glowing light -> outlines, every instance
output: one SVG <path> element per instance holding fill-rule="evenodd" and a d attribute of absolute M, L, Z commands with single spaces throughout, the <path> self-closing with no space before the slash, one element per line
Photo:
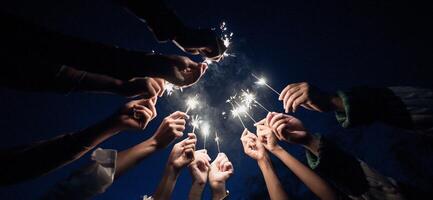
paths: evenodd
<path fill-rule="evenodd" d="M 195 109 L 198 105 L 199 104 L 197 95 L 193 97 L 189 97 L 186 101 L 187 109 L 185 113 L 188 114 L 189 111 Z"/>
<path fill-rule="evenodd" d="M 220 150 L 220 137 L 219 139 L 218 134 L 219 133 L 215 132 L 215 139 L 214 139 L 217 145 L 218 153 L 222 152 Z"/>
<path fill-rule="evenodd" d="M 256 96 L 252 93 L 251 93 L 247 90 L 242 90 L 242 102 L 249 108 L 251 108 L 251 105 L 254 103 L 258 105 L 263 109 L 268 112 L 270 112 L 270 110 L 265 107 L 260 103 L 256 100 Z"/>
<path fill-rule="evenodd" d="M 230 104 L 232 108 L 231 112 L 234 118 L 238 117 L 238 118 L 240 121 L 244 129 L 246 129 L 246 127 L 240 115 L 239 114 L 239 110 L 237 107 L 236 109 L 232 102 L 236 97 L 236 94 L 235 96 L 231 96 L 230 98 L 226 100 L 226 103 L 230 103 Z"/>
<path fill-rule="evenodd" d="M 278 92 L 268 84 L 267 85 L 266 79 L 262 77 L 260 78 L 253 73 L 251 75 L 255 78 L 258 80 L 255 83 L 259 85 L 265 85 L 267 87 L 271 90 L 278 95 L 280 95 L 280 93 Z"/>
<path fill-rule="evenodd" d="M 257 82 L 256 83 L 260 85 L 265 85 L 266 83 L 266 79 L 262 78 L 259 78 Z"/>
<path fill-rule="evenodd" d="M 206 149 L 206 141 L 210 131 L 210 127 L 208 122 L 203 122 L 200 131 L 201 129 L 201 132 L 204 138 L 203 144 L 203 148 Z"/>
<path fill-rule="evenodd" d="M 182 93 L 183 89 L 182 88 L 175 85 L 171 83 L 167 82 L 166 82 L 164 86 L 164 88 L 166 92 L 167 96 L 171 96 L 175 90 L 180 90 Z"/>
<path fill-rule="evenodd" d="M 194 116 L 193 116 L 191 121 L 191 125 L 193 128 L 192 133 L 195 133 L 195 130 L 200 128 L 200 125 L 202 121 L 199 117 L 200 116 L 196 115 Z"/>

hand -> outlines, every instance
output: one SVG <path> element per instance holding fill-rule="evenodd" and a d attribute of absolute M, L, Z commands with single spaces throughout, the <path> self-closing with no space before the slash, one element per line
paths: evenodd
<path fill-rule="evenodd" d="M 149 99 L 155 97 L 160 97 L 163 95 L 165 88 L 164 89 L 165 84 L 165 80 L 158 78 L 134 78 L 128 81 L 124 81 L 121 85 L 119 89 L 119 92 L 121 95 L 133 98 L 139 96 L 140 98 Z"/>
<path fill-rule="evenodd" d="M 143 99 L 131 101 L 126 104 L 113 116 L 115 120 L 115 124 L 122 129 L 141 129 L 141 130 L 145 129 L 149 122 L 157 116 L 157 112 L 155 106 L 158 98 L 153 98 L 151 99 Z"/>
<path fill-rule="evenodd" d="M 195 160 L 191 162 L 191 164 L 187 167 L 189 167 L 193 182 L 199 185 L 205 185 L 207 181 L 209 169 L 210 169 L 210 160 L 211 160 L 207 153 L 205 149 L 201 149 L 203 150 L 199 150 L 194 153 Z"/>
<path fill-rule="evenodd" d="M 169 145 L 172 141 L 178 138 L 183 136 L 183 131 L 185 130 L 186 120 L 184 120 L 188 117 L 185 113 L 178 111 L 176 111 L 170 115 L 165 118 L 164 119 L 157 130 L 152 137 L 152 139 L 156 141 L 157 147 L 158 148 L 164 148 Z"/>
<path fill-rule="evenodd" d="M 169 165 L 175 169 L 175 170 L 179 170 L 184 167 L 191 163 L 194 159 L 194 154 L 196 142 L 196 135 L 192 133 L 189 133 L 187 138 L 178 143 L 174 145 L 172 151 L 169 156 Z"/>
<path fill-rule="evenodd" d="M 257 136 L 245 129 L 243 133 L 242 134 L 241 139 L 245 154 L 258 161 L 261 160 L 266 159 L 268 156 L 264 147 L 262 143 L 258 140 Z"/>
<path fill-rule="evenodd" d="M 233 174 L 234 170 L 232 163 L 229 160 L 227 156 L 223 153 L 219 153 L 215 160 L 211 163 L 209 174 L 209 179 L 210 185 L 213 191 L 218 191 L 223 190 L 225 193 L 225 183 L 229 177 Z"/>
<path fill-rule="evenodd" d="M 281 147 L 282 146 L 278 145 L 278 141 L 276 137 L 271 128 L 267 125 L 266 120 L 266 118 L 255 124 L 257 130 L 256 131 L 257 135 L 259 140 L 268 151 L 272 152 L 277 149 L 281 149 Z"/>
<path fill-rule="evenodd" d="M 283 105 L 286 113 L 291 112 L 295 112 L 300 105 L 305 108 L 313 111 L 324 112 L 330 111 L 336 109 L 334 103 L 336 101 L 340 100 L 339 97 L 329 95 L 321 91 L 315 87 L 306 82 L 290 84 L 285 88 L 284 88 L 279 97 L 279 101 L 283 100 Z"/>
<path fill-rule="evenodd" d="M 196 29 L 185 27 L 180 30 L 176 36 L 175 40 L 173 42 L 181 49 L 186 52 L 196 55 L 200 54 L 205 57 L 214 61 L 217 61 L 221 59 L 223 54 L 227 49 L 222 40 L 215 32 L 209 29 Z"/>
<path fill-rule="evenodd" d="M 171 56 L 159 55 L 151 55 L 153 61 L 150 64 L 153 68 L 155 72 L 155 76 L 165 79 L 169 82 L 181 87 L 186 87 L 196 83 L 205 72 L 208 66 L 203 63 L 197 63 L 184 56 L 170 55 Z"/>
<path fill-rule="evenodd" d="M 292 143 L 305 145 L 311 139 L 311 135 L 307 131 L 300 120 L 292 116 L 279 113 L 269 113 L 266 118 L 266 122 L 271 128 L 274 132 L 276 137 L 280 140 L 284 140 L 288 142 L 292 142 Z"/>

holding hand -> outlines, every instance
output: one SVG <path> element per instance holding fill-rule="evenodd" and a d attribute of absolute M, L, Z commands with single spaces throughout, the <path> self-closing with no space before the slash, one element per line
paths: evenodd
<path fill-rule="evenodd" d="M 149 99 L 155 97 L 160 97 L 163 95 L 165 88 L 164 89 L 165 82 L 163 79 L 157 78 L 134 78 L 130 80 L 122 82 L 122 83 L 119 88 L 119 94 L 129 97 L 133 98 L 138 97 L 146 99 Z"/>
<path fill-rule="evenodd" d="M 193 180 L 193 184 L 195 184 L 203 186 L 206 184 L 208 177 L 208 173 L 210 169 L 210 163 L 209 163 L 211 159 L 207 154 L 206 149 L 201 149 L 203 150 L 199 150 L 194 153 L 195 160 L 191 162 L 192 163 L 188 166 Z"/>
<path fill-rule="evenodd" d="M 227 196 L 225 184 L 228 178 L 233 174 L 234 170 L 232 163 L 229 160 L 227 156 L 223 153 L 219 153 L 215 160 L 211 163 L 211 165 L 209 173 L 209 180 L 213 195 L 212 199 L 218 199 L 218 200 L 222 199 L 226 196 Z"/>
<path fill-rule="evenodd" d="M 185 130 L 186 120 L 184 120 L 188 117 L 184 112 L 176 111 L 170 115 L 165 118 L 164 119 L 155 133 L 152 138 L 152 139 L 156 141 L 157 145 L 157 148 L 163 148 L 167 146 L 174 140 L 178 138 L 183 136 L 183 131 Z"/>
<path fill-rule="evenodd" d="M 181 28 L 178 32 L 173 42 L 181 49 L 186 52 L 190 53 L 194 55 L 198 55 L 199 54 L 205 57 L 214 61 L 217 61 L 221 59 L 223 54 L 226 50 L 224 43 L 220 37 L 213 31 L 209 29 L 197 29 L 186 27 Z"/>
<path fill-rule="evenodd" d="M 153 98 L 151 99 L 143 99 L 131 101 L 126 104 L 116 113 L 114 117 L 115 123 L 119 128 L 124 130 L 129 129 L 141 129 L 141 130 L 145 129 L 147 125 L 150 121 L 156 117 L 157 113 L 155 106 L 156 102 L 157 102 L 157 98 Z"/>
<path fill-rule="evenodd" d="M 268 151 L 273 152 L 274 150 L 281 149 L 281 147 L 282 146 L 278 145 L 278 141 L 276 137 L 271 128 L 267 125 L 266 124 L 266 118 L 255 124 L 256 128 L 257 128 L 256 133 L 258 137 L 259 140 Z"/>
<path fill-rule="evenodd" d="M 269 113 L 266 118 L 266 122 L 269 126 L 274 132 L 276 137 L 280 140 L 284 140 L 288 142 L 292 142 L 292 143 L 305 145 L 311 139 L 311 135 L 307 131 L 300 120 L 292 116 L 279 113 Z"/>
<path fill-rule="evenodd" d="M 341 100 L 339 97 L 330 95 L 323 92 L 306 82 L 290 84 L 285 88 L 284 88 L 279 97 L 279 100 L 284 102 L 282 103 L 286 113 L 291 112 L 295 112 L 299 106 L 301 106 L 309 110 L 321 112 L 325 112 L 335 110 L 338 105 L 336 104 L 341 104 Z"/>
<path fill-rule="evenodd" d="M 261 160 L 268 158 L 267 152 L 266 151 L 262 143 L 258 140 L 257 136 L 245 129 L 243 133 L 242 134 L 241 139 L 245 154 L 258 161 Z"/>
<path fill-rule="evenodd" d="M 164 55 L 152 55 L 152 60 L 153 60 L 150 64 L 155 72 L 156 72 L 155 76 L 165 79 L 169 82 L 181 87 L 186 87 L 191 85 L 197 82 L 205 72 L 207 68 L 207 64 L 201 63 L 197 63 L 189 59 L 188 57 L 173 55 L 168 56 Z"/>
<path fill-rule="evenodd" d="M 192 133 L 189 133 L 187 138 L 178 143 L 174 145 L 169 157 L 168 162 L 170 166 L 179 171 L 181 169 L 191 163 L 194 159 L 194 154 L 196 142 L 196 135 Z"/>

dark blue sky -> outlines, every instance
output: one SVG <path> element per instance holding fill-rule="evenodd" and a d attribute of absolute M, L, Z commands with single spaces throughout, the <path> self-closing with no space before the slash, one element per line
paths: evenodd
<path fill-rule="evenodd" d="M 260 94 L 260 101 L 272 110 L 281 111 L 281 106 L 274 94 L 263 88 L 252 88 L 251 71 L 266 75 L 274 87 L 279 90 L 289 83 L 307 81 L 329 91 L 359 85 L 387 86 L 406 85 L 432 87 L 431 69 L 433 65 L 432 18 L 432 6 L 415 1 L 400 2 L 331 0 L 327 1 L 285 1 L 281 0 L 255 1 L 242 0 L 234 1 L 201 1 L 197 0 L 173 1 L 168 2 L 186 23 L 193 26 L 215 27 L 222 21 L 226 21 L 230 29 L 235 33 L 232 52 L 238 57 L 229 58 L 218 66 L 212 66 L 200 84 L 184 91 L 184 94 L 165 97 L 158 103 L 159 115 L 143 133 L 125 133 L 117 135 L 100 146 L 106 148 L 124 149 L 138 143 L 151 135 L 163 117 L 177 109 L 182 109 L 183 96 L 200 92 L 209 107 L 201 111 L 202 115 L 210 119 L 221 133 L 222 148 L 234 162 L 235 174 L 228 183 L 233 199 L 264 199 L 266 194 L 262 177 L 254 161 L 244 155 L 238 138 L 242 130 L 238 121 L 231 119 L 221 119 L 220 112 L 229 110 L 224 100 L 238 89 L 249 87 Z M 0 89 L 0 101 L 2 136 L 0 143 L 1 147 L 27 143 L 84 128 L 113 113 L 126 99 L 108 95 L 82 94 L 65 95 L 45 93 L 29 93 Z M 144 24 L 108 0 L 71 0 L 65 1 L 43 0 L 37 1 L 17 0 L 1 2 L 1 10 L 13 13 L 57 31 L 123 47 L 146 51 L 155 50 L 162 53 L 183 54 L 173 44 L 157 44 Z M 332 114 L 318 114 L 302 110 L 296 114 L 310 130 L 328 135 L 344 148 L 365 161 L 385 175 L 391 176 L 404 183 L 427 190 L 433 189 L 431 181 L 433 177 L 431 156 L 433 149 L 424 139 L 377 124 L 357 130 L 343 130 L 339 128 Z M 170 148 L 154 154 L 121 178 L 104 194 L 96 199 L 137 199 L 142 195 L 152 193 L 159 181 Z M 0 199 L 34 199 L 72 171 L 88 161 L 88 154 L 78 161 L 46 176 L 18 185 L 0 189 Z M 276 160 L 275 165 L 288 193 L 296 199 L 312 199 L 312 195 L 289 171 Z M 185 199 L 190 185 L 190 176 L 185 169 L 174 191 L 173 199 Z M 303 152 L 299 147 L 285 145 L 286 149 L 300 159 L 305 160 Z M 256 120 L 266 114 L 257 109 L 254 113 Z M 211 157 L 216 156 L 214 144 L 209 142 Z"/>

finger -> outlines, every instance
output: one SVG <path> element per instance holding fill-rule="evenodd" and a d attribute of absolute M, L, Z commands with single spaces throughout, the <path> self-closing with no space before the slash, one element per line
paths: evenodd
<path fill-rule="evenodd" d="M 186 127 L 183 125 L 172 125 L 173 129 L 176 129 L 174 130 L 183 132 L 184 131 Z"/>
<path fill-rule="evenodd" d="M 195 149 L 195 143 L 193 144 L 186 145 L 182 148 L 186 151 L 188 149 Z"/>
<path fill-rule="evenodd" d="M 296 111 L 299 106 L 300 105 L 306 103 L 306 102 L 308 99 L 308 98 L 307 94 L 303 94 L 302 96 L 298 98 L 294 101 L 292 106 L 293 112 L 297 112 Z"/>
<path fill-rule="evenodd" d="M 273 124 L 277 121 L 284 118 L 286 116 L 284 114 L 280 113 L 278 114 L 272 118 L 269 124 L 270 127 L 273 127 Z"/>
<path fill-rule="evenodd" d="M 160 78 L 154 78 L 155 81 L 158 85 L 160 89 L 161 87 L 161 89 L 158 93 L 158 97 L 161 97 L 163 94 L 165 90 L 165 80 Z"/>
<path fill-rule="evenodd" d="M 191 139 L 196 139 L 196 137 L 197 139 L 196 134 L 192 133 L 188 133 L 188 138 Z"/>
<path fill-rule="evenodd" d="M 181 131 L 175 131 L 173 132 L 174 134 L 176 139 L 182 137 L 183 137 L 183 132 Z"/>
<path fill-rule="evenodd" d="M 180 118 L 185 119 L 189 118 L 188 117 L 186 113 L 179 111 L 177 111 L 169 115 L 170 118 L 176 119 Z"/>
<path fill-rule="evenodd" d="M 245 128 L 241 136 L 241 138 L 247 135 L 249 131 L 247 131 L 249 130 Z"/>
<path fill-rule="evenodd" d="M 182 119 L 177 119 L 173 121 L 175 123 L 173 124 L 185 126 L 186 124 L 186 120 Z"/>
<path fill-rule="evenodd" d="M 278 114 L 279 113 L 272 112 L 270 114 L 269 112 L 266 118 L 266 125 L 270 126 L 270 123 L 273 117 L 276 117 L 274 116 Z"/>
<path fill-rule="evenodd" d="M 296 84 L 296 83 L 294 84 L 290 84 L 285 87 L 280 94 L 279 99 L 279 100 L 283 100 L 283 99 L 287 92 L 289 90 L 298 84 Z"/>
<path fill-rule="evenodd" d="M 263 119 L 258 122 L 254 124 L 254 126 L 261 125 L 265 125 L 266 121 L 266 118 Z"/>
<path fill-rule="evenodd" d="M 286 114 L 287 113 L 292 111 L 292 105 L 294 101 L 304 94 L 304 91 L 300 90 L 298 90 L 298 91 L 294 93 L 288 98 L 284 100 L 285 110 Z"/>

